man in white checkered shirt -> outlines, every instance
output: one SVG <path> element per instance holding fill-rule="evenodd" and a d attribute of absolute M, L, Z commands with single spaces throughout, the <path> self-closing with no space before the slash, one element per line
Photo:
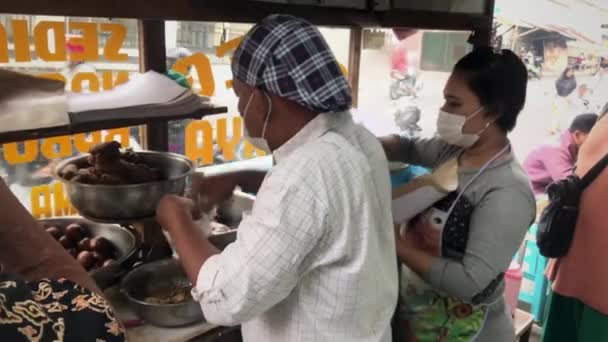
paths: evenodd
<path fill-rule="evenodd" d="M 237 185 L 246 190 L 259 190 L 251 213 L 246 215 L 239 226 L 236 241 L 219 253 L 206 239 L 197 235 L 191 212 L 193 203 L 180 197 L 169 196 L 162 200 L 157 211 L 158 220 L 171 236 L 184 267 L 195 286 L 192 296 L 200 303 L 206 319 L 220 325 L 241 325 L 244 341 L 391 341 L 390 321 L 396 305 L 398 292 L 397 265 L 391 211 L 391 192 L 387 161 L 381 145 L 368 130 L 353 123 L 349 110 L 351 106 L 350 89 L 333 55 L 318 30 L 307 22 L 293 17 L 280 15 L 267 18 L 249 32 L 237 50 L 233 59 L 234 89 L 239 99 L 239 108 L 245 124 L 245 133 L 252 144 L 273 154 L 275 165 L 266 175 L 253 171 L 203 178 L 195 187 L 212 205 L 228 198 Z"/>

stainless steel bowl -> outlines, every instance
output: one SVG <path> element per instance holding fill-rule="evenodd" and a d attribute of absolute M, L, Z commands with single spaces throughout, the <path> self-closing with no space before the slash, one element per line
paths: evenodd
<path fill-rule="evenodd" d="M 127 229 L 118 225 L 110 224 L 102 224 L 89 221 L 81 217 L 61 217 L 63 218 L 42 219 L 37 221 L 44 227 L 56 226 L 64 228 L 71 223 L 77 223 L 86 228 L 92 237 L 96 237 L 100 236 L 106 238 L 113 244 L 116 249 L 116 262 L 111 265 L 93 270 L 89 272 L 100 288 L 106 288 L 116 281 L 127 269 L 131 267 L 136 258 L 139 245 L 139 241 L 133 233 Z"/>
<path fill-rule="evenodd" d="M 65 184 L 67 193 L 72 204 L 79 212 L 83 216 L 99 221 L 114 222 L 143 220 L 154 216 L 157 204 L 164 195 L 169 194 L 183 195 L 190 177 L 194 169 L 194 163 L 182 155 L 169 153 L 149 151 L 136 152 L 141 158 L 144 163 L 161 171 L 167 180 L 149 183 L 122 185 L 101 185 L 85 184 L 67 180 L 59 176 L 63 168 L 70 164 L 74 164 L 78 167 L 84 167 L 87 163 L 88 154 L 81 155 L 65 159 L 58 163 L 54 170 L 54 176 Z"/>
<path fill-rule="evenodd" d="M 146 322 L 154 325 L 166 327 L 172 327 L 181 326 L 204 321 L 203 314 L 200 305 L 191 298 L 183 303 L 175 304 L 154 304 L 145 302 L 144 298 L 163 292 L 170 293 L 173 288 L 185 286 L 190 286 L 191 284 L 177 260 L 171 259 L 165 259 L 155 262 L 144 264 L 134 269 L 123 278 L 121 286 L 121 290 L 128 300 L 134 311 Z"/>

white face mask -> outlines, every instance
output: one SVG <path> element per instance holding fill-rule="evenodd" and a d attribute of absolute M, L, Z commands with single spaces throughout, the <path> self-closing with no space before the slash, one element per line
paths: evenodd
<path fill-rule="evenodd" d="M 488 121 L 487 125 L 482 130 L 475 134 L 467 134 L 463 133 L 463 127 L 467 121 L 475 116 L 483 110 L 483 106 L 469 116 L 459 115 L 453 114 L 440 110 L 437 122 L 437 133 L 440 138 L 449 144 L 466 148 L 470 147 L 476 143 L 480 135 L 492 123 Z"/>
<path fill-rule="evenodd" d="M 245 123 L 244 126 L 244 135 L 247 140 L 255 147 L 263 151 L 268 154 L 271 154 L 272 152 L 268 143 L 266 139 L 264 138 L 266 129 L 269 119 L 272 108 L 272 103 L 270 98 L 268 94 L 264 93 L 269 103 L 266 118 L 264 123 L 261 137 L 252 137 L 249 133 Z M 244 110 L 243 117 L 243 123 L 248 113 L 249 107 L 255 94 L 256 93 L 252 93 L 250 97 Z"/>

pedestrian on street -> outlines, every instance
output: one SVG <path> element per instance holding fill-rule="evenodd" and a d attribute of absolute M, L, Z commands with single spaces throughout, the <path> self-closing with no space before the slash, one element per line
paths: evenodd
<path fill-rule="evenodd" d="M 544 325 L 543 342 L 585 342 L 608 341 L 608 272 L 606 272 L 606 260 L 608 260 L 608 230 L 606 225 L 608 221 L 608 211 L 605 206 L 608 201 L 608 168 L 605 168 L 593 182 L 585 189 L 579 202 L 578 215 L 573 238 L 568 253 L 559 259 L 551 260 L 547 272 L 549 280 L 553 282 L 548 308 L 547 320 Z M 579 151 L 576 173 L 581 178 L 601 159 L 608 154 L 608 116 L 603 113 Z"/>
<path fill-rule="evenodd" d="M 524 163 L 524 167 L 530 179 L 535 195 L 543 195 L 547 186 L 551 183 L 565 178 L 571 174 L 574 169 L 577 159 L 578 152 L 581 146 L 585 141 L 597 120 L 598 116 L 592 113 L 578 115 L 572 122 L 568 130 L 565 131 L 556 137 L 551 137 L 551 141 L 537 147 L 529 154 Z"/>
<path fill-rule="evenodd" d="M 568 97 L 573 93 L 577 86 L 576 78 L 574 72 L 574 67 L 568 66 L 562 73 L 555 83 L 556 89 L 558 96 L 563 97 Z"/>

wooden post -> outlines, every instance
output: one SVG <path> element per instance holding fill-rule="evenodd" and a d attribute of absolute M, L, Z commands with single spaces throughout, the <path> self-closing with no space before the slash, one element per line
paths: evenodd
<path fill-rule="evenodd" d="M 488 46 L 490 46 L 491 42 L 491 38 L 493 25 L 493 18 L 494 12 L 495 0 L 486 0 L 485 2 L 484 11 L 483 15 L 487 18 L 483 26 L 479 27 L 475 27 L 472 35 L 469 42 L 474 45 L 474 48 Z"/>
<path fill-rule="evenodd" d="M 360 27 L 352 27 L 350 30 L 349 62 L 348 65 L 348 80 L 350 85 L 352 89 L 352 97 L 353 107 L 357 107 L 358 103 L 359 86 L 360 66 L 361 55 L 362 45 L 362 35 L 363 29 Z"/>
<path fill-rule="evenodd" d="M 160 73 L 166 73 L 166 59 L 165 26 L 164 21 L 160 20 L 138 20 L 139 39 L 140 71 L 144 71 L 153 70 Z M 160 227 L 155 220 L 148 220 L 141 223 L 142 225 L 144 244 L 149 248 L 147 257 L 145 256 L 146 261 L 151 261 L 160 259 L 171 255 L 171 249 L 163 234 Z M 167 121 L 158 121 L 147 124 L 142 141 L 145 148 L 158 151 L 168 151 L 168 126 Z"/>
<path fill-rule="evenodd" d="M 165 25 L 163 20 L 149 20 L 145 19 L 138 22 L 139 36 L 140 70 L 143 71 L 153 70 L 160 73 L 166 73 L 166 55 L 165 32 Z M 143 139 L 145 148 L 158 151 L 168 151 L 169 144 L 168 135 L 168 125 L 166 121 L 157 121 L 147 125 Z"/>

